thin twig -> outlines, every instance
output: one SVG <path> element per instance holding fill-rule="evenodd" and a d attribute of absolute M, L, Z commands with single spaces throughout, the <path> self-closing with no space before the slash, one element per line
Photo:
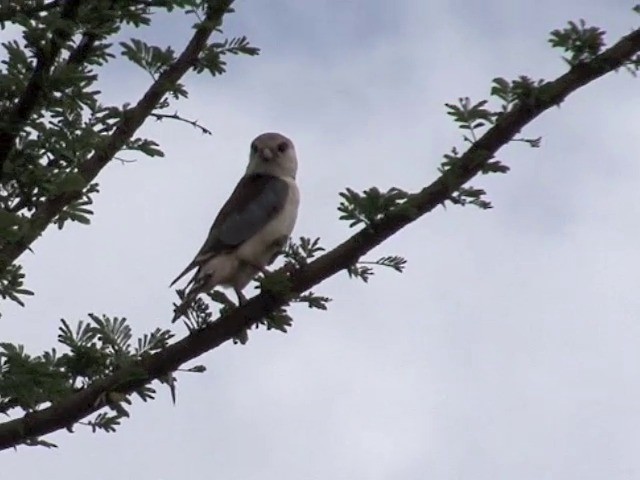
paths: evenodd
<path fill-rule="evenodd" d="M 113 132 L 95 152 L 78 166 L 78 172 L 85 181 L 85 186 L 90 184 L 100 172 L 126 144 L 157 106 L 164 96 L 195 63 L 199 55 L 206 46 L 209 38 L 234 0 L 210 1 L 206 17 L 207 21 L 200 24 L 182 53 L 158 78 L 134 107 L 126 110 Z M 40 235 L 64 208 L 82 196 L 82 188 L 76 191 L 66 192 L 49 198 L 38 206 L 29 221 L 29 225 L 23 237 L 0 250 L 0 273 L 20 256 Z"/>
<path fill-rule="evenodd" d="M 212 132 L 208 129 L 200 124 L 199 124 L 197 120 L 190 120 L 180 116 L 176 111 L 174 114 L 169 114 L 151 113 L 150 117 L 154 118 L 158 121 L 162 121 L 164 119 L 170 119 L 186 123 L 200 130 L 203 134 L 212 135 Z"/>
<path fill-rule="evenodd" d="M 394 234 L 442 204 L 457 190 L 481 171 L 487 162 L 525 127 L 543 112 L 559 104 L 569 95 L 583 86 L 616 69 L 640 50 L 640 28 L 625 37 L 590 62 L 575 67 L 554 81 L 541 85 L 544 92 L 535 103 L 518 103 L 504 115 L 462 155 L 454 165 L 432 183 L 408 198 L 407 203 L 414 215 L 408 215 L 406 206 L 387 214 L 382 220 L 358 232 L 337 247 L 291 273 L 291 291 L 287 295 L 264 292 L 252 298 L 246 303 L 208 325 L 158 352 L 138 361 L 106 378 L 93 383 L 86 388 L 49 407 L 10 421 L 0 424 L 0 449 L 12 448 L 28 440 L 68 427 L 105 406 L 103 399 L 109 394 L 129 395 L 137 389 L 176 370 L 183 364 L 232 339 L 295 297 L 356 262 L 363 256 Z"/>

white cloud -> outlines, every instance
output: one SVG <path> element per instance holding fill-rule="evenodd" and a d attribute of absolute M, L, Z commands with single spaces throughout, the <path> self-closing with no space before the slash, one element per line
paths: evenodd
<path fill-rule="evenodd" d="M 514 169 L 508 175 L 479 178 L 473 184 L 487 188 L 496 208 L 488 212 L 466 209 L 439 210 L 398 235 L 374 253 L 407 255 L 410 263 L 404 276 L 382 271 L 366 286 L 339 276 L 317 290 L 334 298 L 328 314 L 296 309 L 296 323 L 289 336 L 257 331 L 246 347 L 226 346 L 203 357 L 208 373 L 180 376 L 177 407 L 172 407 L 166 393 L 153 404 L 133 407 L 133 416 L 116 435 L 56 434 L 59 451 L 25 450 L 5 454 L 5 471 L 36 479 L 45 471 L 69 478 L 295 478 L 493 478 L 634 478 L 640 466 L 633 446 L 638 444 L 638 303 L 636 299 L 639 172 L 634 138 L 637 121 L 636 80 L 620 73 L 593 84 L 538 120 L 522 134 L 545 137 L 541 150 L 513 144 L 499 156 Z M 625 5 L 616 10 L 593 1 L 521 5 L 499 1 L 471 7 L 467 3 L 405 1 L 386 25 L 383 7 L 366 2 L 337 13 L 330 1 L 302 11 L 296 2 L 278 2 L 261 11 L 241 2 L 232 27 L 268 49 L 257 59 L 231 59 L 229 74 L 217 80 L 190 78 L 191 99 L 179 106 L 180 113 L 203 121 L 215 134 L 206 138 L 177 123 L 152 124 L 146 131 L 159 137 L 168 156 L 125 166 L 111 165 L 104 174 L 93 226 L 47 232 L 24 262 L 37 295 L 25 310 L 6 307 L 4 339 L 25 341 L 33 350 L 51 345 L 60 316 L 72 320 L 92 311 L 128 316 L 140 332 L 168 322 L 173 295 L 166 285 L 199 246 L 214 215 L 243 169 L 249 140 L 262 130 L 280 130 L 294 138 L 301 158 L 302 210 L 296 234 L 319 235 L 332 247 L 349 233 L 337 219 L 338 191 L 345 187 L 396 186 L 415 189 L 433 179 L 441 154 L 459 142 L 459 133 L 444 112 L 443 104 L 465 95 L 483 99 L 494 76 L 528 75 L 549 78 L 562 72 L 563 64 L 544 42 L 548 31 L 582 15 L 611 30 L 612 39 L 627 32 L 635 19 Z"/>

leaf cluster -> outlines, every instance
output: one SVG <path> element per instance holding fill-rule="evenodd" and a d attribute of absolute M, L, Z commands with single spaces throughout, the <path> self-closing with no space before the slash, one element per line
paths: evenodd
<path fill-rule="evenodd" d="M 209 25 L 220 33 L 221 18 L 202 14 L 213 9 L 228 12 L 232 0 L 97 0 L 93 2 L 31 0 L 16 6 L 0 6 L 0 24 L 8 21 L 22 28 L 22 39 L 3 43 L 7 58 L 0 72 L 0 258 L 4 247 L 21 242 L 33 228 L 43 205 L 62 199 L 64 207 L 53 221 L 61 228 L 69 221 L 89 223 L 91 199 L 99 187 L 83 175 L 83 165 L 98 152 L 103 151 L 109 140 L 131 120 L 132 106 L 101 105 L 98 76 L 115 55 L 108 39 L 126 27 L 138 28 L 150 25 L 153 12 L 180 10 L 195 17 L 194 28 Z M 492 155 L 511 140 L 539 147 L 540 138 L 516 138 L 514 133 L 503 133 L 510 118 L 512 132 L 517 131 L 546 109 L 594 78 L 622 65 L 635 72 L 639 64 L 638 57 L 625 56 L 620 64 L 610 48 L 604 54 L 612 68 L 568 83 L 562 77 L 552 83 L 521 76 L 514 80 L 494 79 L 489 99 L 474 102 L 465 96 L 446 106 L 447 112 L 464 133 L 461 141 L 469 147 L 462 156 L 454 146 L 439 167 L 440 178 L 414 195 L 396 187 L 383 191 L 375 187 L 359 192 L 349 188 L 341 194 L 340 218 L 363 229 L 317 262 L 311 261 L 325 250 L 318 239 L 302 237 L 284 248 L 285 267 L 257 279 L 261 302 L 285 299 L 285 306 L 270 309 L 256 325 L 286 332 L 294 322 L 287 309 L 293 302 L 324 310 L 331 299 L 302 289 L 297 274 L 313 278 L 314 284 L 344 268 L 350 277 L 367 282 L 379 267 L 404 272 L 407 260 L 397 255 L 352 262 L 419 216 L 443 202 L 490 208 L 484 190 L 466 185 L 478 173 L 506 173 L 510 169 Z M 149 378 L 138 362 L 157 361 L 155 373 L 170 370 L 157 352 L 173 353 L 193 339 L 212 349 L 249 323 L 243 312 L 226 316 L 236 306 L 223 292 L 213 291 L 189 305 L 185 322 L 192 336 L 170 346 L 171 331 L 158 328 L 134 341 L 127 319 L 93 314 L 73 327 L 63 319 L 57 337 L 62 347 L 31 357 L 20 344 L 0 343 L 0 414 L 31 413 L 52 405 L 57 406 L 79 391 L 86 393 L 101 380 L 121 381 L 118 374 L 146 382 Z M 573 74 L 597 66 L 604 47 L 604 32 L 581 21 L 551 33 L 551 44 L 564 50 Z M 181 59 L 170 46 L 151 45 L 137 37 L 120 44 L 122 55 L 148 74 L 156 86 Z M 96 407 L 109 407 L 80 424 L 95 430 L 114 431 L 128 412 L 132 392 L 119 385 L 110 391 L 98 390 Z M 224 54 L 257 54 L 244 37 L 208 43 L 188 65 L 194 72 L 218 75 L 225 71 Z M 24 275 L 18 265 L 0 265 L 0 296 L 21 304 L 30 291 L 24 286 Z M 207 133 L 198 122 L 165 112 L 175 100 L 188 96 L 186 88 L 176 80 L 161 91 L 165 94 L 147 117 L 183 121 Z M 160 157 L 163 150 L 153 139 L 129 137 L 122 149 Z M 175 402 L 176 380 L 174 372 L 148 374 L 167 385 Z M 195 334 L 213 322 L 221 322 L 223 332 L 211 338 Z M 154 397 L 156 391 L 148 384 L 133 391 L 145 401 Z M 55 446 L 42 438 L 23 438 L 26 445 Z M 308 273 L 320 265 L 325 270 L 314 278 Z M 248 331 L 234 339 L 242 344 L 248 340 Z M 202 372 L 205 368 L 199 365 L 183 371 Z M 217 308 L 221 317 L 214 321 L 212 308 Z M 182 362 L 194 357 L 183 354 L 177 355 Z"/>
<path fill-rule="evenodd" d="M 134 340 L 130 326 L 125 318 L 112 317 L 90 314 L 88 320 L 78 322 L 74 329 L 64 318 L 59 328 L 58 341 L 62 346 L 61 351 L 55 348 L 36 356 L 29 355 L 22 346 L 5 342 L 0 344 L 0 413 L 9 414 L 15 409 L 30 412 L 56 402 L 98 380 L 106 377 L 142 358 L 166 347 L 174 334 L 168 330 L 158 328 Z M 131 403 L 127 397 L 113 396 L 105 397 L 104 403 L 113 410 L 115 414 L 100 413 L 87 424 L 93 428 L 112 432 L 121 417 L 129 416 L 123 404 Z M 155 391 L 150 385 L 135 391 L 144 401 L 155 398 Z"/>
<path fill-rule="evenodd" d="M 159 91 L 159 101 L 152 103 L 145 118 L 166 119 L 184 122 L 206 133 L 211 133 L 196 121 L 184 118 L 176 110 L 166 113 L 178 99 L 188 97 L 188 90 L 179 81 L 180 75 L 167 76 L 182 63 L 181 71 L 219 75 L 226 70 L 226 55 L 256 55 L 258 50 L 250 45 L 246 37 L 228 38 L 221 36 L 221 18 L 231 11 L 232 0 L 72 0 L 58 1 L 26 0 L 22 2 L 0 2 L 0 28 L 10 24 L 18 33 L 17 38 L 2 42 L 0 62 L 0 297 L 24 305 L 24 297 L 33 294 L 26 286 L 24 271 L 7 252 L 26 248 L 51 222 L 62 229 L 70 222 L 89 224 L 93 213 L 92 202 L 100 187 L 87 172 L 97 164 L 102 166 L 113 159 L 127 160 L 119 156 L 125 152 L 151 157 L 163 157 L 162 148 L 156 140 L 135 135 L 136 128 L 131 127 L 133 111 L 146 97 L 136 104 L 108 104 L 102 91 L 110 85 L 102 82 L 114 66 L 114 59 L 121 58 L 139 67 L 151 76 L 149 91 Z M 158 328 L 134 341 L 127 319 L 93 314 L 73 327 L 63 319 L 58 338 L 60 346 L 40 355 L 28 355 L 23 346 L 5 342 L 0 344 L 0 412 L 10 416 L 45 408 L 167 346 L 173 334 L 168 330 Z M 201 34 L 202 46 L 189 53 L 190 43 L 180 55 L 173 45 L 155 45 L 144 40 L 145 31 L 159 13 L 183 14 L 193 18 L 194 38 Z M 116 392 L 106 392 L 100 402 L 112 411 L 100 412 L 83 424 L 95 430 L 113 431 L 122 417 L 129 416 L 126 407 L 132 399 Z M 134 392 L 144 400 L 152 399 L 156 391 L 146 385 Z M 210 23 L 220 36 L 211 42 L 200 30 Z M 175 400 L 175 377 L 171 374 L 158 379 L 168 385 Z M 54 446 L 38 438 L 29 438 L 25 444 Z M 132 35 L 130 41 L 115 43 L 114 37 L 125 37 Z M 203 371 L 200 366 L 188 371 Z"/>
<path fill-rule="evenodd" d="M 273 329 L 286 333 L 293 323 L 293 319 L 286 308 L 293 303 L 305 304 L 312 309 L 326 310 L 331 299 L 325 296 L 318 295 L 310 291 L 297 295 L 291 293 L 290 288 L 291 284 L 288 272 L 297 267 L 302 267 L 326 249 L 319 244 L 320 238 L 300 237 L 297 242 L 290 238 L 282 252 L 285 262 L 284 267 L 266 275 L 261 274 L 256 278 L 255 285 L 263 292 L 267 292 L 273 295 L 288 297 L 289 300 L 286 305 L 265 316 L 254 328 L 262 326 L 269 330 Z M 197 297 L 192 303 L 187 306 L 183 320 L 190 333 L 208 326 L 213 321 L 214 315 L 211 304 L 201 297 Z M 206 293 L 206 297 L 218 306 L 218 315 L 223 316 L 238 306 L 222 290 L 215 290 Z M 245 332 L 234 340 L 244 345 L 248 340 L 248 332 Z M 176 290 L 181 303 L 185 298 L 185 290 Z"/>
<path fill-rule="evenodd" d="M 17 267 L 7 271 L 10 262 L 5 260 L 6 253 L 26 244 L 25 239 L 34 237 L 33 231 L 41 229 L 41 213 L 53 203 L 63 206 L 50 222 L 62 229 L 69 222 L 90 224 L 93 199 L 100 186 L 85 175 L 86 166 L 102 155 L 106 146 L 129 120 L 132 108 L 129 103 L 118 105 L 105 102 L 103 91 L 108 85 L 101 80 L 113 69 L 115 58 L 123 58 L 143 69 L 156 81 L 179 60 L 174 46 L 149 44 L 141 37 L 159 13 L 183 14 L 193 17 L 193 27 L 203 24 L 206 9 L 230 10 L 231 0 L 99 0 L 88 2 L 77 0 L 43 2 L 34 0 L 0 5 L 0 26 L 12 25 L 19 33 L 18 38 L 2 42 L 0 49 L 4 54 L 0 64 L 0 295 L 14 301 L 28 292 L 15 283 Z M 216 75 L 225 72 L 225 55 L 256 55 L 258 50 L 243 37 L 222 38 L 206 43 L 189 68 L 196 73 L 209 72 Z M 162 84 L 166 92 L 149 116 L 158 120 L 169 119 L 187 123 L 205 133 L 211 132 L 196 121 L 184 118 L 176 111 L 166 113 L 176 100 L 189 96 L 183 83 L 176 81 Z M 133 135 L 125 141 L 122 147 L 100 162 L 114 158 L 128 162 L 122 155 L 165 156 L 157 140 Z M 139 35 L 127 41 L 114 44 L 113 38 L 129 33 Z"/>
<path fill-rule="evenodd" d="M 337 209 L 341 213 L 340 220 L 348 221 L 351 228 L 360 225 L 364 225 L 369 228 L 374 228 L 376 223 L 380 221 L 388 213 L 403 207 L 410 215 L 410 210 L 406 201 L 409 197 L 409 193 L 399 188 L 393 187 L 384 192 L 376 187 L 372 187 L 365 190 L 361 193 L 349 188 L 339 194 L 342 199 Z"/>
<path fill-rule="evenodd" d="M 407 263 L 406 258 L 399 256 L 385 256 L 373 261 L 361 260 L 352 265 L 347 268 L 347 272 L 350 278 L 354 278 L 359 279 L 368 284 L 369 279 L 375 274 L 374 267 L 379 266 L 389 268 L 399 273 L 403 273 Z"/>

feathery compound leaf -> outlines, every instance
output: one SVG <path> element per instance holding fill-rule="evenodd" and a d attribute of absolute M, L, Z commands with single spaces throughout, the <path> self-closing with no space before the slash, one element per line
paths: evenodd
<path fill-rule="evenodd" d="M 284 257 L 288 263 L 301 267 L 307 264 L 309 260 L 313 259 L 320 253 L 327 250 L 319 244 L 320 238 L 311 239 L 308 237 L 300 237 L 298 243 L 294 242 L 290 237 L 283 252 Z"/>
<path fill-rule="evenodd" d="M 64 318 L 60 320 L 62 325 L 59 328 L 58 341 L 64 345 L 68 346 L 69 348 L 73 348 L 81 346 L 87 346 L 96 340 L 98 334 L 90 323 L 79 321 L 74 332 Z"/>
<path fill-rule="evenodd" d="M 197 73 L 201 73 L 206 70 L 214 77 L 222 74 L 226 72 L 226 63 L 223 58 L 226 54 L 237 55 L 242 54 L 252 56 L 258 55 L 260 50 L 250 45 L 248 39 L 244 36 L 236 38 L 226 39 L 222 42 L 214 42 L 205 47 L 194 67 Z"/>
<path fill-rule="evenodd" d="M 196 297 L 186 308 L 184 314 L 181 318 L 190 333 L 202 329 L 211 323 L 213 318 L 213 314 L 209 305 L 205 300 L 200 297 Z M 222 292 L 216 290 L 212 292 L 208 292 L 208 296 L 213 300 L 224 305 L 227 300 L 232 308 L 236 305 Z M 186 299 L 185 289 L 177 289 L 176 292 L 177 293 L 181 304 Z M 178 304 L 174 304 L 174 307 L 178 308 Z"/>
<path fill-rule="evenodd" d="M 58 448 L 58 445 L 52 442 L 50 442 L 41 438 L 28 438 L 22 443 L 26 446 L 41 446 L 47 448 Z"/>
<path fill-rule="evenodd" d="M 347 268 L 347 272 L 350 278 L 356 278 L 361 280 L 366 283 L 368 282 L 371 276 L 375 274 L 373 267 L 376 266 L 388 267 L 400 273 L 403 272 L 407 262 L 405 258 L 398 256 L 384 256 L 375 261 L 361 260 Z"/>
<path fill-rule="evenodd" d="M 477 206 L 479 208 L 484 210 L 492 208 L 492 204 L 483 198 L 486 194 L 486 191 L 482 189 L 471 187 L 461 187 L 456 193 L 451 196 L 449 200 L 454 204 L 462 206 L 471 205 Z"/>
<path fill-rule="evenodd" d="M 0 275 L 0 297 L 3 299 L 9 299 L 23 307 L 26 306 L 20 296 L 33 296 L 33 292 L 23 287 L 25 276 L 20 265 L 14 264 L 6 268 Z"/>
<path fill-rule="evenodd" d="M 481 171 L 482 174 L 497 173 L 508 173 L 511 168 L 501 163 L 500 161 L 495 160 L 487 162 L 482 168 Z"/>
<path fill-rule="evenodd" d="M 361 264 L 362 263 L 355 263 L 357 264 L 350 265 L 347 269 L 348 276 L 351 278 L 361 279 L 364 283 L 368 283 L 369 278 L 374 274 L 373 270 L 370 266 Z"/>
<path fill-rule="evenodd" d="M 15 345 L 8 343 L 0 343 L 0 412 L 5 413 L 14 408 L 20 408 L 27 412 L 35 409 L 44 402 L 53 401 L 69 394 L 72 390 L 69 375 L 64 369 L 60 368 L 62 364 L 55 351 L 47 352 L 40 356 L 32 357 L 26 354 L 22 345 Z"/>
<path fill-rule="evenodd" d="M 288 314 L 284 308 L 280 308 L 268 315 L 267 315 L 261 324 L 266 324 L 267 330 L 277 330 L 283 333 L 287 333 L 289 328 L 293 325 L 293 321 L 292 317 Z"/>
<path fill-rule="evenodd" d="M 391 188 L 385 192 L 380 191 L 377 187 L 372 187 L 360 193 L 348 188 L 339 194 L 342 200 L 337 210 L 342 214 L 339 218 L 350 222 L 349 226 L 352 227 L 362 224 L 370 227 L 375 223 L 380 220 L 390 211 L 401 206 L 410 195 L 405 191 L 395 187 Z"/>
<path fill-rule="evenodd" d="M 313 291 L 309 291 L 293 299 L 293 302 L 300 303 L 305 303 L 310 309 L 314 309 L 327 310 L 327 304 L 333 300 L 328 297 L 323 296 L 315 295 Z"/>
<path fill-rule="evenodd" d="M 104 348 L 113 352 L 127 354 L 130 349 L 130 341 L 132 337 L 131 329 L 125 318 L 109 317 L 104 315 L 100 317 L 90 313 L 89 316 L 94 323 L 93 330 L 96 332 L 98 341 L 101 342 Z"/>
<path fill-rule="evenodd" d="M 168 345 L 170 339 L 174 337 L 174 333 L 169 330 L 157 328 L 152 332 L 144 335 L 137 340 L 137 346 L 135 350 L 135 355 L 149 354 L 160 350 Z"/>
<path fill-rule="evenodd" d="M 398 256 L 385 256 L 375 261 L 376 266 L 377 265 L 388 267 L 400 273 L 402 273 L 406 267 L 407 261 L 405 258 Z"/>
<path fill-rule="evenodd" d="M 582 18 L 577 23 L 569 20 L 567 28 L 552 30 L 549 42 L 554 48 L 559 48 L 570 55 L 564 56 L 563 60 L 572 67 L 578 64 L 592 60 L 601 52 L 605 46 L 604 36 L 606 32 L 598 27 L 593 26 L 588 27 Z"/>
<path fill-rule="evenodd" d="M 156 46 L 150 45 L 143 41 L 138 39 L 133 38 L 128 42 L 120 42 L 120 45 L 123 49 L 121 54 L 134 63 L 142 68 L 154 78 L 164 69 L 175 61 L 175 52 L 171 47 L 161 48 Z"/>
<path fill-rule="evenodd" d="M 155 389 L 149 385 L 144 385 L 144 386 L 137 388 L 134 392 L 141 400 L 145 402 L 155 399 L 156 393 L 157 393 Z"/>
<path fill-rule="evenodd" d="M 86 422 L 82 422 L 82 424 L 89 426 L 94 433 L 98 430 L 104 431 L 108 433 L 116 432 L 116 427 L 120 426 L 121 422 L 122 416 L 118 414 L 111 414 L 107 412 L 101 412 L 94 417 L 93 420 Z"/>

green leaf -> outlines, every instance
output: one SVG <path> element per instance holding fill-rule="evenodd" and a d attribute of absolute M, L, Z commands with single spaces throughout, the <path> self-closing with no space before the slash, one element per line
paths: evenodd
<path fill-rule="evenodd" d="M 342 213 L 339 218 L 350 222 L 349 226 L 353 227 L 360 224 L 364 224 L 369 227 L 379 221 L 388 213 L 401 207 L 409 197 L 409 194 L 405 191 L 395 187 L 391 188 L 385 192 L 380 191 L 377 187 L 371 187 L 361 194 L 349 188 L 339 194 L 343 199 L 337 210 Z"/>
<path fill-rule="evenodd" d="M 82 176 L 78 173 L 70 173 L 62 178 L 57 184 L 55 188 L 56 192 L 61 193 L 75 191 L 80 191 L 86 186 L 86 182 Z"/>
<path fill-rule="evenodd" d="M 306 303 L 310 309 L 314 309 L 327 310 L 327 304 L 333 300 L 328 297 L 316 295 L 311 291 L 310 291 L 295 297 L 294 301 L 298 303 Z"/>
<path fill-rule="evenodd" d="M 287 333 L 289 328 L 293 325 L 293 321 L 292 317 L 288 314 L 284 308 L 281 308 L 266 316 L 265 320 L 267 328 L 267 330 L 275 329 L 283 333 Z"/>
<path fill-rule="evenodd" d="M 592 26 L 588 27 L 583 19 L 577 22 L 569 21 L 567 28 L 552 30 L 549 42 L 554 48 L 559 48 L 570 55 L 562 57 L 572 67 L 580 63 L 592 60 L 604 49 L 605 45 L 604 37 L 606 32 L 598 27 Z"/>
<path fill-rule="evenodd" d="M 198 373 L 202 373 L 206 372 L 206 367 L 203 365 L 196 365 L 186 370 L 189 372 Z"/>
<path fill-rule="evenodd" d="M 0 229 L 4 230 L 21 224 L 25 221 L 20 215 L 2 210 L 0 210 Z"/>

